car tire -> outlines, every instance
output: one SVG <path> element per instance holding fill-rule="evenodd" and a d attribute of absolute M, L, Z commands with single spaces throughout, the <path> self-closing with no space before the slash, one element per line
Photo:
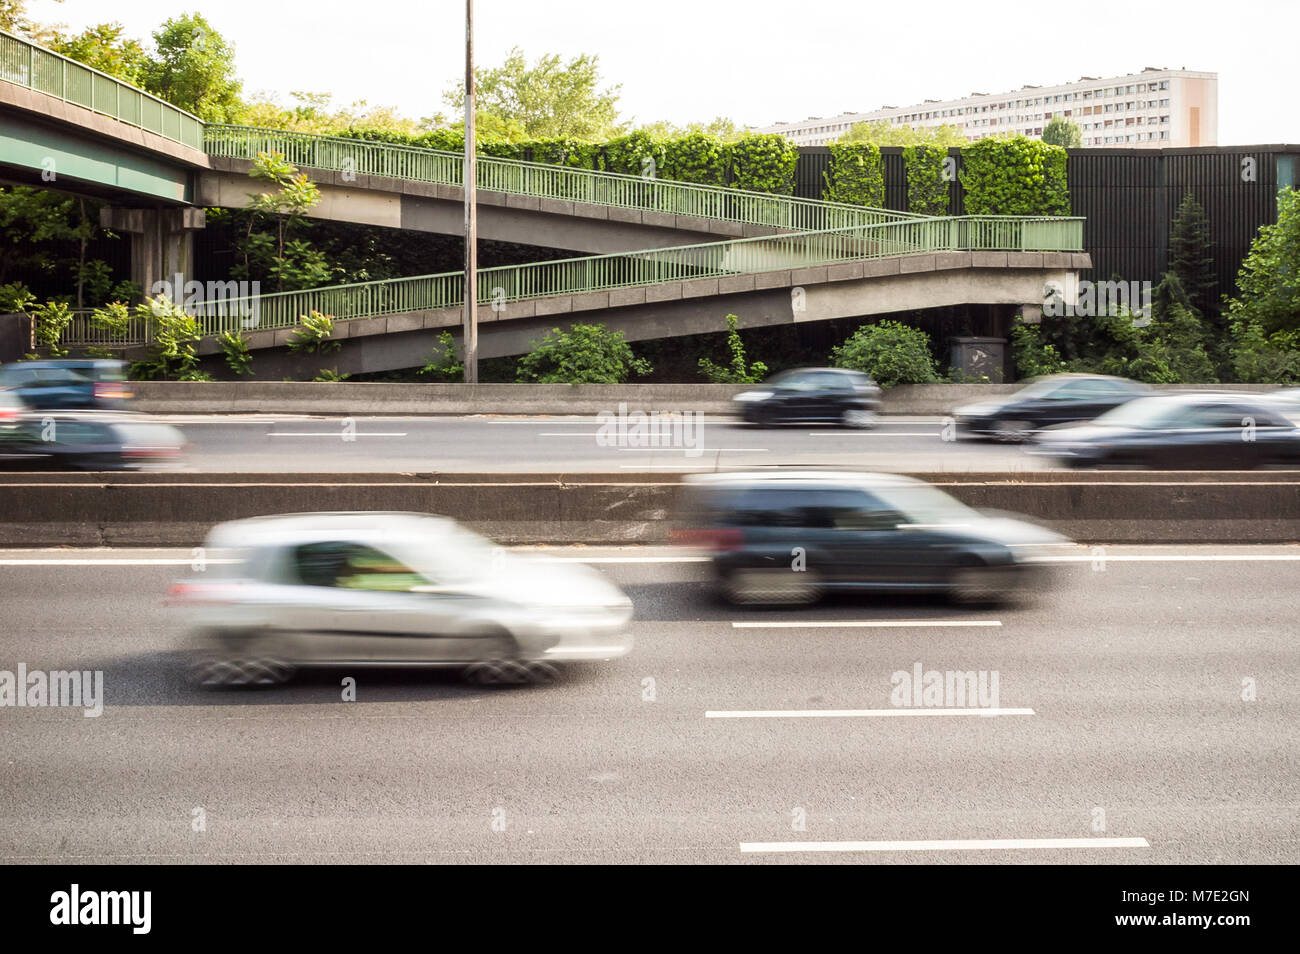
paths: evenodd
<path fill-rule="evenodd" d="M 875 427 L 877 423 L 877 416 L 875 410 L 856 408 L 850 408 L 842 411 L 841 422 L 843 426 L 854 429 L 869 429 Z"/>
<path fill-rule="evenodd" d="M 733 605 L 807 605 L 815 602 L 821 597 L 821 585 L 817 575 L 809 571 L 795 571 L 791 569 L 735 569 L 720 581 L 722 595 L 727 602 Z"/>
<path fill-rule="evenodd" d="M 1007 602 L 1011 595 L 1004 572 L 1000 568 L 985 566 L 966 566 L 957 568 L 951 575 L 948 584 L 948 595 L 952 602 L 964 606 L 995 606 Z"/>
<path fill-rule="evenodd" d="M 256 656 L 231 658 L 215 656 L 207 656 L 195 661 L 190 667 L 187 674 L 188 682 L 204 689 L 233 688 L 279 685 L 289 680 L 294 672 L 294 666 L 277 658 Z"/>

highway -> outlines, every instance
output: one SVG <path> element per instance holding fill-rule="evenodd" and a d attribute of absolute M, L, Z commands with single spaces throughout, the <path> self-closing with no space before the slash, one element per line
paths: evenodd
<path fill-rule="evenodd" d="M 708 598 L 702 564 L 667 549 L 552 548 L 559 559 L 591 561 L 634 598 L 636 649 L 620 662 L 568 671 L 556 685 L 496 689 L 470 686 L 451 674 L 326 671 L 272 689 L 203 692 L 183 682 L 180 622 L 162 602 L 169 581 L 188 574 L 190 551 L 0 551 L 0 669 L 102 669 L 106 704 L 97 719 L 65 707 L 0 710 L 4 758 L 0 858 L 6 862 L 365 862 L 1058 863 L 1300 863 L 1300 652 L 1296 647 L 1298 547 L 1080 547 L 1059 564 L 1060 584 L 1028 607 L 974 610 L 912 600 L 840 599 L 807 609 L 732 610 Z M 997 672 L 1001 714 L 891 716 L 891 674 L 928 669 Z M 521 444 L 534 440 L 533 427 L 437 421 L 419 434 L 509 430 Z M 342 702 L 340 685 L 356 676 L 356 702 Z"/>
<path fill-rule="evenodd" d="M 595 416 L 531 416 L 319 417 L 272 415 L 160 417 L 183 429 L 191 446 L 180 468 L 200 472 L 320 473 L 325 472 L 446 472 L 507 473 L 652 471 L 679 472 L 741 466 L 758 467 L 801 463 L 897 471 L 1010 471 L 1047 469 L 1052 462 L 1027 455 L 1020 446 L 944 440 L 944 420 L 939 417 L 890 417 L 870 431 L 816 426 L 747 427 L 727 418 L 711 416 L 696 420 L 668 419 L 654 446 L 648 434 L 603 435 Z"/>

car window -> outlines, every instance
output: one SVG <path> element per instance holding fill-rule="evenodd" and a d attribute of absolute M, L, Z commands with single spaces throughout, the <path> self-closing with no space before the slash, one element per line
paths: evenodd
<path fill-rule="evenodd" d="M 1108 388 L 1104 388 L 1099 381 L 1092 380 L 1071 381 L 1047 396 L 1050 400 L 1067 401 L 1080 401 L 1093 399 L 1110 392 Z"/>
<path fill-rule="evenodd" d="M 811 382 L 817 389 L 838 389 L 850 387 L 850 383 L 845 375 L 828 371 L 826 372 L 818 372 L 810 375 Z"/>
<path fill-rule="evenodd" d="M 299 580 L 305 585 L 365 590 L 392 591 L 410 591 L 414 586 L 428 585 L 428 580 L 400 561 L 376 549 L 360 544 L 345 542 L 327 542 L 301 545 L 295 549 L 295 564 Z"/>
<path fill-rule="evenodd" d="M 1205 405 L 1188 408 L 1174 419 L 1173 426 L 1180 429 L 1205 428 L 1231 428 L 1238 429 L 1243 427 L 1243 418 L 1248 416 L 1238 409 L 1230 406 L 1220 405 Z"/>

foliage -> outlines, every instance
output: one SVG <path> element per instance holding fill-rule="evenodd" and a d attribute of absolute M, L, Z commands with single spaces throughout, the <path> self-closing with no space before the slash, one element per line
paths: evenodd
<path fill-rule="evenodd" d="M 949 181 L 945 173 L 945 163 L 948 158 L 947 146 L 928 144 L 913 144 L 903 148 L 903 157 L 907 180 L 908 208 L 911 212 L 931 216 L 947 215 L 949 209 Z"/>
<path fill-rule="evenodd" d="M 540 342 L 533 342 L 533 350 L 519 360 L 517 367 L 517 380 L 522 383 L 625 383 L 632 374 L 641 375 L 650 373 L 652 369 L 648 362 L 635 356 L 622 331 L 609 331 L 603 323 L 593 324 L 573 324 L 566 332 L 554 327 Z"/>
<path fill-rule="evenodd" d="M 255 373 L 251 369 L 252 359 L 248 344 L 247 338 L 242 331 L 229 331 L 217 335 L 217 341 L 222 350 L 224 358 L 230 370 L 235 374 L 241 376 L 251 376 Z"/>
<path fill-rule="evenodd" d="M 352 376 L 347 373 L 339 373 L 336 367 L 332 369 L 321 369 L 318 374 L 313 380 L 319 382 L 344 382 Z"/>
<path fill-rule="evenodd" d="M 1270 339 L 1278 332 L 1300 331 L 1300 190 L 1288 189 L 1279 193 L 1277 224 L 1261 226 L 1239 271 L 1237 281 L 1239 295 L 1227 303 L 1227 314 L 1229 321 L 1244 328 L 1257 325 L 1265 337 Z"/>
<path fill-rule="evenodd" d="M 1175 214 L 1171 228 L 1169 271 L 1176 275 L 1192 306 L 1204 317 L 1211 319 L 1219 314 L 1219 280 L 1212 249 L 1209 225 L 1204 209 L 1193 194 L 1189 191 L 1182 200 Z"/>
<path fill-rule="evenodd" d="M 1011 350 L 1013 362 L 1018 378 L 1027 378 L 1059 373 L 1066 371 L 1067 365 L 1054 345 L 1043 340 L 1041 326 L 1017 323 L 1011 331 Z"/>
<path fill-rule="evenodd" d="M 1242 320 L 1233 323 L 1230 349 L 1232 368 L 1237 380 L 1248 383 L 1296 384 L 1300 382 L 1300 343 L 1295 332 L 1278 331 L 1268 335 L 1257 321 Z"/>
<path fill-rule="evenodd" d="M 831 143 L 830 148 L 830 161 L 828 170 L 824 173 L 825 185 L 822 196 L 827 201 L 879 208 L 884 206 L 884 173 L 879 146 L 871 142 L 855 142 L 851 143 Z"/>
<path fill-rule="evenodd" d="M 558 54 L 542 55 L 530 67 L 521 49 L 512 48 L 502 66 L 475 68 L 476 125 L 495 121 L 515 124 L 524 139 L 567 137 L 589 140 L 606 138 L 618 132 L 618 85 L 602 88 L 598 56 L 583 53 L 564 62 Z M 460 83 L 444 94 L 443 100 L 451 110 L 463 112 L 465 96 L 464 84 Z"/>
<path fill-rule="evenodd" d="M 416 373 L 430 376 L 440 381 L 458 381 L 464 378 L 464 365 L 456 356 L 454 337 L 450 331 L 443 330 L 438 337 L 438 350 L 433 353 L 422 368 Z"/>
<path fill-rule="evenodd" d="M 987 137 L 964 148 L 960 179 L 965 191 L 965 212 L 972 215 L 1070 215 L 1070 205 L 1066 170 L 1067 154 L 1063 148 L 1022 136 Z"/>
<path fill-rule="evenodd" d="M 68 36 L 60 36 L 50 44 L 51 50 L 136 86 L 142 86 L 148 58 L 144 49 L 137 40 L 123 37 L 124 27 L 119 23 L 105 23 L 87 27 L 79 34 Z"/>
<path fill-rule="evenodd" d="M 853 369 L 867 373 L 882 387 L 890 387 L 901 384 L 930 383 L 939 381 L 929 343 L 929 336 L 923 331 L 895 321 L 885 320 L 874 324 L 864 325 L 842 344 L 832 349 L 831 359 L 834 366 Z"/>
<path fill-rule="evenodd" d="M 325 255 L 304 239 L 292 237 L 294 233 L 307 228 L 306 213 L 320 201 L 320 194 L 317 185 L 279 153 L 258 152 L 249 177 L 276 185 L 276 190 L 251 195 L 247 209 L 237 214 L 244 230 L 234 243 L 242 261 L 231 270 L 236 279 L 270 279 L 280 291 L 314 287 L 326 284 L 336 277 L 337 270 Z M 219 213 L 213 219 L 220 224 L 233 213 Z M 270 232 L 261 230 L 269 222 Z"/>
<path fill-rule="evenodd" d="M 48 348 L 51 355 L 57 357 L 68 353 L 58 344 L 73 316 L 70 308 L 66 302 L 58 301 L 48 301 L 31 309 L 35 339 L 38 346 Z"/>
<path fill-rule="evenodd" d="M 731 144 L 732 162 L 732 183 L 734 187 L 745 190 L 785 195 L 793 195 L 795 188 L 795 173 L 798 156 L 798 147 L 790 140 L 777 134 L 749 134 Z"/>
<path fill-rule="evenodd" d="M 630 175 L 640 175 L 648 177 L 658 177 L 658 171 L 665 165 L 665 156 L 662 142 L 641 131 L 637 131 L 606 142 L 603 149 L 606 171 Z"/>
<path fill-rule="evenodd" d="M 767 375 L 768 369 L 766 364 L 756 361 L 751 364 L 747 364 L 745 349 L 738 330 L 738 316 L 729 313 L 725 318 L 728 332 L 727 347 L 731 357 L 728 365 L 717 365 L 709 357 L 700 357 L 698 363 L 701 372 L 712 384 L 745 384 L 761 382 Z"/>
<path fill-rule="evenodd" d="M 662 179 L 717 186 L 727 186 L 731 159 L 731 147 L 724 139 L 702 131 L 693 131 L 679 137 L 662 139 L 663 160 L 660 175 Z"/>
<path fill-rule="evenodd" d="M 0 286 L 0 314 L 23 313 L 31 302 L 35 301 L 35 297 L 29 289 L 21 282 L 8 283 Z"/>
<path fill-rule="evenodd" d="M 235 50 L 199 13 L 190 13 L 166 20 L 153 34 L 156 53 L 144 62 L 142 70 L 143 87 L 150 93 L 197 116 L 206 122 L 221 123 L 237 122 L 243 109 L 240 83 L 235 74 Z"/>
<path fill-rule="evenodd" d="M 897 125 L 886 120 L 875 120 L 853 124 L 839 139 L 839 143 L 871 142 L 879 146 L 902 146 L 926 144 L 944 147 L 966 145 L 966 139 L 959 126 L 944 124 L 931 127 L 914 128 L 908 125 Z"/>
<path fill-rule="evenodd" d="M 248 125 L 316 134 L 339 135 L 348 130 L 365 130 L 375 132 L 391 132 L 409 136 L 415 136 L 428 132 L 428 120 L 417 121 L 401 116 L 394 108 L 371 106 L 363 99 L 345 107 L 332 106 L 332 94 L 301 91 L 290 91 L 291 106 L 282 106 L 276 99 L 260 96 L 245 104 L 239 121 Z"/>
<path fill-rule="evenodd" d="M 691 122 L 684 125 L 679 125 L 666 121 L 658 121 L 641 126 L 641 130 L 656 138 L 668 140 L 675 139 L 684 139 L 694 135 L 701 135 L 725 143 L 732 142 L 745 134 L 745 129 L 727 117 L 718 117 L 706 122 Z"/>
<path fill-rule="evenodd" d="M 129 330 L 131 322 L 131 313 L 125 302 L 115 301 L 92 311 L 90 318 L 91 322 L 115 337 L 124 337 Z"/>
<path fill-rule="evenodd" d="M 313 309 L 308 315 L 300 316 L 299 327 L 295 333 L 287 339 L 286 343 L 290 351 L 299 354 L 323 354 L 338 350 L 341 346 L 341 342 L 330 339 L 333 332 L 334 316 L 323 314 Z"/>
<path fill-rule="evenodd" d="M 146 321 L 152 336 L 148 358 L 131 364 L 131 377 L 144 380 L 173 378 L 184 381 L 203 381 L 211 379 L 209 375 L 199 369 L 196 345 L 201 336 L 201 330 L 197 319 L 165 295 L 161 294 L 138 305 L 134 310 L 137 317 Z"/>
<path fill-rule="evenodd" d="M 1062 116 L 1054 116 L 1045 126 L 1041 135 L 1041 140 L 1046 143 L 1065 148 L 1080 148 L 1082 144 L 1082 131 L 1078 124 Z"/>

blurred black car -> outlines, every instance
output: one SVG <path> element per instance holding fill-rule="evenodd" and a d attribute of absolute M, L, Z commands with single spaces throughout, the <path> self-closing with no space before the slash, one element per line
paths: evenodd
<path fill-rule="evenodd" d="M 1300 431 L 1276 403 L 1250 395 L 1232 394 L 1176 393 L 1142 398 L 1109 412 L 1089 424 L 1048 429 L 1037 436 L 1035 452 L 1057 458 L 1068 466 L 1133 465 L 1172 470 L 1249 469 L 1260 466 L 1300 464 Z"/>
<path fill-rule="evenodd" d="M 77 411 L 69 412 L 35 412 L 27 409 L 15 419 L 15 430 L 8 433 L 3 448 L 5 453 L 46 456 L 61 466 L 92 470 L 126 470 L 177 461 L 183 453 L 186 443 L 183 433 L 176 427 L 144 416 L 118 412 Z"/>
<path fill-rule="evenodd" d="M 835 368 L 811 368 L 782 372 L 755 388 L 736 395 L 733 399 L 739 417 L 748 424 L 763 425 L 796 422 L 836 423 L 859 428 L 874 426 L 880 406 L 881 390 L 869 376 L 861 372 Z"/>
<path fill-rule="evenodd" d="M 1010 599 L 1027 587 L 1046 584 L 1045 565 L 1034 561 L 1047 548 L 1067 547 L 1071 542 L 1046 529 L 1017 520 L 983 515 L 928 483 L 896 475 L 825 472 L 690 474 L 684 481 L 681 518 L 689 528 L 676 534 L 679 539 L 709 552 L 720 594 L 732 603 L 806 603 L 828 590 L 845 589 L 940 593 L 963 603 L 995 603 Z"/>
<path fill-rule="evenodd" d="M 0 387 L 11 389 L 30 408 L 37 410 L 79 409 L 123 409 L 132 395 L 126 378 L 124 361 L 109 359 L 88 359 L 56 359 L 17 362 L 0 366 Z"/>
<path fill-rule="evenodd" d="M 1148 385 L 1122 378 L 1102 375 L 1062 374 L 1038 379 L 1016 393 L 957 408 L 953 413 L 958 435 L 993 437 L 1005 441 L 1027 441 L 1036 430 L 1064 423 L 1091 420 L 1135 398 L 1151 394 L 1152 390 Z"/>

